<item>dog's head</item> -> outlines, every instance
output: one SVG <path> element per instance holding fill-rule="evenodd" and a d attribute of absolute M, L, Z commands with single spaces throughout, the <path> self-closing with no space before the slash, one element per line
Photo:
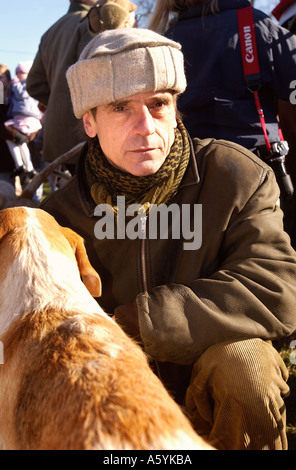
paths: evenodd
<path fill-rule="evenodd" d="M 86 251 L 83 238 L 71 229 L 60 226 L 52 216 L 43 210 L 24 207 L 15 207 L 0 211 L 0 248 L 2 242 L 13 232 L 21 231 L 25 224 L 28 217 L 34 218 L 35 222 L 38 226 L 43 228 L 43 232 L 51 245 L 56 249 L 71 257 L 75 256 L 77 264 L 82 280 L 92 296 L 97 297 L 101 296 L 101 280 L 98 274 L 90 264 Z M 21 245 L 23 241 L 21 235 L 18 239 L 16 235 L 13 240 Z"/>

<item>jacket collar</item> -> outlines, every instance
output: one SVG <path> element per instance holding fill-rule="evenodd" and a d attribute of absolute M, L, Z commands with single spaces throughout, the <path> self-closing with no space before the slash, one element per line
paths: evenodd
<path fill-rule="evenodd" d="M 88 217 L 93 217 L 96 205 L 94 201 L 91 196 L 87 180 L 85 168 L 85 160 L 87 155 L 88 147 L 87 142 L 82 149 L 78 160 L 76 164 L 76 169 L 75 174 L 80 176 L 78 178 L 75 176 L 79 196 L 81 204 L 85 212 Z"/>
<path fill-rule="evenodd" d="M 212 13 L 210 9 L 210 5 L 204 6 L 206 5 L 198 5 L 198 6 L 187 9 L 179 14 L 179 19 L 183 19 L 195 17 L 201 17 L 205 15 L 211 15 Z M 247 0 L 218 0 L 218 8 L 219 12 L 229 10 L 238 9 L 250 6 L 250 2 Z"/>
<path fill-rule="evenodd" d="M 194 147 L 193 142 L 191 138 L 188 133 L 187 133 L 190 146 L 190 157 L 189 161 L 188 166 L 185 173 L 180 185 L 180 188 L 187 186 L 188 186 L 199 183 L 200 180 L 199 175 L 196 157 L 196 153 Z"/>
<path fill-rule="evenodd" d="M 87 12 L 90 8 L 91 7 L 82 3 L 71 3 L 71 4 L 68 10 L 68 13 L 71 13 L 86 10 Z"/>
<path fill-rule="evenodd" d="M 76 175 L 79 175 L 79 178 L 75 177 L 80 201 L 85 213 L 89 217 L 93 217 L 96 205 L 94 201 L 91 196 L 86 176 L 85 167 L 85 161 L 87 154 L 88 144 L 86 143 L 82 150 L 76 165 Z M 192 140 L 188 135 L 190 146 L 190 156 L 189 163 L 179 188 L 181 188 L 197 184 L 200 180 L 198 170 L 195 154 L 194 146 Z"/>

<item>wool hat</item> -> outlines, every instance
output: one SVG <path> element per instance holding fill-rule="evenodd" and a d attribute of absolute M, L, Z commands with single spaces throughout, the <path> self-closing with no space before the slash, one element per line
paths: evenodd
<path fill-rule="evenodd" d="M 30 61 L 24 61 L 19 63 L 16 68 L 16 73 L 19 72 L 28 74 L 32 66 L 33 62 L 34 61 L 28 60 Z"/>
<path fill-rule="evenodd" d="M 89 30 L 93 34 L 97 34 L 102 32 L 106 30 L 116 29 L 122 26 L 127 20 L 130 14 L 137 9 L 137 5 L 136 5 L 128 0 L 100 0 L 90 9 L 86 17 L 88 21 Z"/>
<path fill-rule="evenodd" d="M 148 29 L 131 28 L 106 31 L 93 38 L 84 48 L 77 62 L 69 68 L 66 75 L 71 95 L 72 103 L 75 116 L 79 119 L 89 110 L 98 106 L 108 104 L 128 97 L 137 93 L 171 90 L 181 94 L 186 88 L 186 81 L 184 69 L 184 61 L 180 44 L 173 41 Z"/>
<path fill-rule="evenodd" d="M 272 13 L 274 17 L 278 20 L 280 25 L 282 25 L 293 16 L 296 15 L 296 1 L 294 0 L 281 0 L 277 6 L 273 9 Z"/>

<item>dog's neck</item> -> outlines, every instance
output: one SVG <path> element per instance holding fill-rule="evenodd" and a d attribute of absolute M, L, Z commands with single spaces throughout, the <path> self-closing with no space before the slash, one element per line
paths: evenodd
<path fill-rule="evenodd" d="M 36 221 L 36 223 L 30 219 L 30 223 L 26 223 L 23 227 L 19 228 L 9 235 L 8 239 L 2 244 L 0 256 L 6 268 L 0 284 L 0 337 L 10 324 L 18 318 L 26 313 L 45 310 L 49 308 L 61 311 L 73 311 L 87 313 L 97 313 L 105 315 L 81 281 L 74 254 L 72 258 L 62 252 L 53 248 Z"/>

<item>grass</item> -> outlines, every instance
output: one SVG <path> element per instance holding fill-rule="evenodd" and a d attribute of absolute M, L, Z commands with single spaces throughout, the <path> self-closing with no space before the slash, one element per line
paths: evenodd
<path fill-rule="evenodd" d="M 50 186 L 48 181 L 46 181 L 47 182 L 44 182 L 43 186 L 43 190 L 42 201 L 49 193 L 50 195 Z"/>
<path fill-rule="evenodd" d="M 296 365 L 291 363 L 290 357 L 292 350 L 287 346 L 283 346 L 278 350 L 287 367 L 289 371 L 289 375 L 288 384 L 290 387 L 290 395 L 285 400 L 287 412 L 287 435 L 289 447 L 289 450 L 296 450 Z M 295 358 L 295 356 L 292 357 Z"/>

